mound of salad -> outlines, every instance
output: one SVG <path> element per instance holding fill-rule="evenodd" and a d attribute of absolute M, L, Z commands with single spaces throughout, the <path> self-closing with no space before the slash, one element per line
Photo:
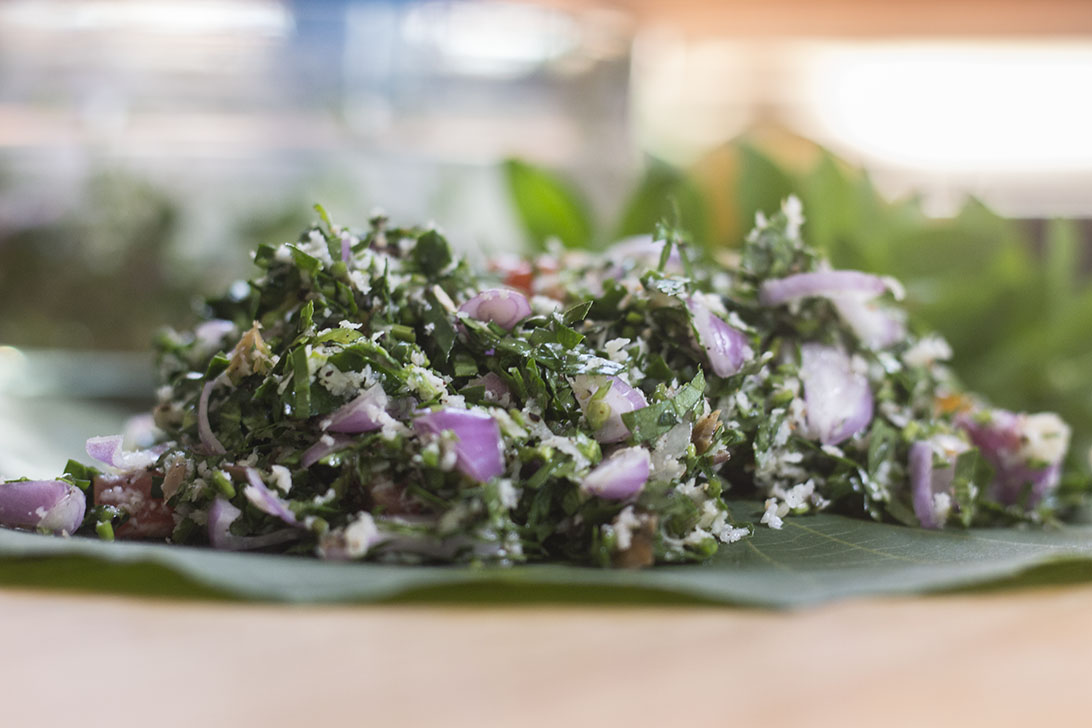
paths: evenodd
<path fill-rule="evenodd" d="M 86 449 L 95 466 L 70 461 L 59 479 L 0 484 L 0 524 L 45 532 L 314 555 L 324 559 L 511 564 L 550 560 L 626 567 L 703 560 L 761 527 L 782 528 L 784 517 L 825 510 L 930 529 L 1048 521 L 1058 510 L 1057 488 L 1070 429 L 1054 414 L 1020 414 L 992 408 L 964 391 L 944 364 L 952 350 L 938 335 L 914 330 L 897 304 L 903 294 L 897 280 L 835 269 L 801 239 L 802 205 L 792 197 L 771 217 L 761 215 L 741 248 L 715 259 L 686 245 L 683 233 L 663 224 L 654 235 L 626 240 L 601 253 L 564 251 L 473 268 L 434 228 L 397 228 L 379 214 L 360 232 L 333 225 L 326 215 L 295 242 L 260 247 L 253 255 L 261 274 L 206 303 L 205 321 L 191 331 L 163 333 L 157 344 L 161 386 L 154 411 L 155 443 L 127 451 L 120 435 L 91 438 Z M 760 523 L 743 523 L 728 503 L 747 500 L 763 502 Z"/>

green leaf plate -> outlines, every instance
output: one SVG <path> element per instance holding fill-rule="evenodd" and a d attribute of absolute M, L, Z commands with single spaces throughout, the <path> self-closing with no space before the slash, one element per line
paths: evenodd
<path fill-rule="evenodd" d="M 753 538 L 724 548 L 704 565 L 662 566 L 638 571 L 612 570 L 556 565 L 491 568 L 416 566 L 322 562 L 298 557 L 217 552 L 200 548 L 138 543 L 108 543 L 87 539 L 64 539 L 0 530 L 0 584 L 173 597 L 220 598 L 298 603 L 435 602 L 713 603 L 782 608 L 803 606 L 856 596 L 914 594 L 994 587 L 1011 587 L 1092 579 L 1092 527 L 1074 526 L 1054 530 L 1008 529 L 933 532 L 823 514 L 789 518 L 780 532 L 760 526 Z M 737 513 L 754 510 L 754 504 L 736 504 Z"/>

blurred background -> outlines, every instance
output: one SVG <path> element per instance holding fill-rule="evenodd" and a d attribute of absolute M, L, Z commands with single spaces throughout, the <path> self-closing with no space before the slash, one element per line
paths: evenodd
<path fill-rule="evenodd" d="M 404 223 L 436 221 L 459 248 L 481 255 L 532 250 L 554 237 L 571 246 L 602 246 L 623 235 L 647 231 L 675 207 L 700 246 L 736 246 L 755 215 L 793 192 L 805 201 L 806 234 L 839 265 L 895 274 L 908 283 L 909 304 L 922 324 L 941 329 L 954 345 L 959 372 L 970 385 L 1008 408 L 1059 410 L 1078 431 L 1074 462 L 1085 468 L 1092 424 L 1092 3 L 1076 0 L 922 0 L 892 3 L 861 0 L 518 2 L 393 2 L 358 0 L 8 0 L 0 4 L 0 477 L 55 474 L 88 435 L 118 431 L 126 414 L 147 404 L 154 385 L 146 352 L 157 327 L 192 322 L 197 299 L 251 273 L 247 253 L 258 243 L 294 239 L 320 201 L 339 224 L 362 224 L 377 205 Z"/>

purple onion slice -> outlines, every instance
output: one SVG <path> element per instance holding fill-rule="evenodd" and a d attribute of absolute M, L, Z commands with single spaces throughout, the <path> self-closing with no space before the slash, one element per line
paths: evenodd
<path fill-rule="evenodd" d="M 600 375 L 576 375 L 570 381 L 574 395 L 589 422 L 601 423 L 594 436 L 600 443 L 613 443 L 627 439 L 631 433 L 622 419 L 622 415 L 648 406 L 647 400 L 642 392 L 616 376 Z M 609 389 L 603 397 L 595 399 L 596 392 L 609 384 Z"/>
<path fill-rule="evenodd" d="M 825 444 L 838 444 L 867 428 L 873 417 L 873 397 L 867 378 L 862 372 L 856 371 L 849 356 L 842 349 L 812 343 L 801 346 L 801 359 L 800 374 L 804 389 L 808 436 Z"/>
<path fill-rule="evenodd" d="M 292 529 L 282 529 L 265 534 L 254 536 L 236 536 L 230 533 L 230 526 L 241 516 L 241 511 L 224 498 L 218 497 L 209 508 L 207 526 L 209 541 L 212 546 L 217 549 L 234 551 L 255 550 L 299 539 L 298 533 Z"/>
<path fill-rule="evenodd" d="M 248 484 L 244 489 L 244 494 L 249 501 L 260 510 L 268 514 L 279 518 L 286 523 L 292 526 L 301 526 L 300 522 L 284 501 L 271 491 L 262 480 L 257 470 L 251 467 L 246 467 L 246 474 Z"/>
<path fill-rule="evenodd" d="M 352 258 L 352 243 L 350 234 L 347 232 L 342 232 L 339 237 L 340 239 L 340 257 L 342 262 L 348 264 Z"/>
<path fill-rule="evenodd" d="M 496 288 L 481 291 L 460 306 L 459 311 L 477 320 L 495 323 L 503 329 L 510 330 L 521 321 L 531 315 L 532 311 L 527 299 L 522 293 L 508 289 Z"/>
<path fill-rule="evenodd" d="M 954 435 L 939 434 L 926 441 L 917 441 L 911 447 L 908 460 L 913 506 L 916 515 L 924 528 L 943 528 L 951 502 L 952 486 L 955 476 L 956 461 L 959 455 L 971 448 L 965 441 Z M 936 465 L 938 456 L 944 464 Z M 943 498 L 947 499 L 948 506 L 943 506 Z"/>
<path fill-rule="evenodd" d="M 927 442 L 917 441 L 911 446 L 908 461 L 914 511 L 923 527 L 931 529 L 941 526 L 935 512 L 933 480 L 933 450 Z"/>
<path fill-rule="evenodd" d="M 386 412 L 388 397 L 381 385 L 377 383 L 337 410 L 320 424 L 323 429 L 330 432 L 354 434 L 378 430 L 390 419 Z"/>
<path fill-rule="evenodd" d="M 871 348 L 885 348 L 905 338 L 905 325 L 900 315 L 887 307 L 876 304 L 873 300 L 887 290 L 892 290 L 898 298 L 902 288 L 894 281 L 854 270 L 829 270 L 794 275 L 765 281 L 760 287 L 759 299 L 762 304 L 772 306 L 786 303 L 809 297 L 826 297 L 833 303 L 840 315 L 863 343 Z"/>
<path fill-rule="evenodd" d="M 728 377 L 738 372 L 746 361 L 753 357 L 753 352 L 745 335 L 725 322 L 700 301 L 692 297 L 687 300 L 687 306 L 691 314 L 698 342 L 704 351 L 710 368 L 717 376 Z"/>
<path fill-rule="evenodd" d="M 874 301 L 851 295 L 830 296 L 830 299 L 841 317 L 849 326 L 864 345 L 873 349 L 884 349 L 906 338 L 906 327 L 902 316 L 894 309 L 880 305 Z"/>
<path fill-rule="evenodd" d="M 944 518 L 946 514 L 938 513 L 936 496 L 949 493 L 955 473 L 955 460 L 940 468 L 934 466 L 934 448 L 926 441 L 917 441 L 911 447 L 908 461 L 914 511 L 923 527 L 929 529 L 941 528 L 944 524 Z"/>
<path fill-rule="evenodd" d="M 353 442 L 352 438 L 344 436 L 337 436 L 325 435 L 317 442 L 302 453 L 300 465 L 304 468 L 309 468 L 313 465 L 332 453 L 347 446 Z"/>
<path fill-rule="evenodd" d="M 86 506 L 86 498 L 82 490 L 64 481 L 47 480 L 43 481 L 21 481 L 0 483 L 0 526 L 11 528 L 39 529 L 67 535 L 73 534 L 83 522 Z"/>
<path fill-rule="evenodd" d="M 85 448 L 88 455 L 98 461 L 124 472 L 146 469 L 157 461 L 160 456 L 167 450 L 166 446 L 159 446 L 147 449 L 134 451 L 123 451 L 124 436 L 120 435 L 91 437 L 86 441 Z"/>
<path fill-rule="evenodd" d="M 1069 427 L 1052 413 L 1027 414 L 998 409 L 990 409 L 957 417 L 957 424 L 966 432 L 988 462 L 994 467 L 995 477 L 990 487 L 991 496 L 1003 504 L 1010 505 L 1020 503 L 1026 493 L 1025 505 L 1030 508 L 1035 506 L 1060 483 L 1061 465 L 1067 452 L 1070 435 Z"/>
<path fill-rule="evenodd" d="M 1009 505 L 1021 503 L 1025 492 L 1029 493 L 1024 504 L 1030 509 L 1039 504 L 1045 496 L 1057 487 L 1061 478 L 1061 463 L 1054 463 L 1043 467 L 1034 467 L 1030 465 L 1011 466 L 1006 468 L 998 468 L 995 479 L 991 485 L 991 493 L 999 502 Z"/>
<path fill-rule="evenodd" d="M 1001 409 L 990 409 L 971 414 L 962 414 L 956 418 L 957 424 L 965 431 L 987 459 L 992 461 L 1017 460 L 1016 455 L 1021 447 L 1021 430 L 1019 416 L 1013 412 Z"/>
<path fill-rule="evenodd" d="M 414 429 L 421 435 L 428 434 L 439 435 L 446 431 L 453 431 L 455 438 L 456 468 L 465 475 L 478 482 L 485 482 L 503 473 L 505 468 L 500 430 L 496 422 L 490 415 L 480 412 L 450 408 L 419 414 L 413 422 Z"/>
<path fill-rule="evenodd" d="M 198 432 L 200 441 L 206 452 L 218 455 L 226 454 L 226 450 L 213 433 L 209 420 L 208 414 L 209 396 L 217 383 L 215 379 L 205 383 L 200 394 L 198 405 Z"/>
<path fill-rule="evenodd" d="M 636 497 L 642 490 L 650 475 L 651 460 L 649 452 L 641 447 L 630 447 L 617 450 L 603 461 L 582 480 L 581 489 L 588 494 L 609 500 L 626 500 Z"/>
<path fill-rule="evenodd" d="M 759 293 L 759 300 L 763 305 L 773 306 L 808 297 L 831 297 L 846 294 L 862 294 L 872 298 L 880 295 L 889 287 L 881 277 L 853 270 L 832 270 L 797 274 L 778 279 L 771 279 L 762 283 Z"/>

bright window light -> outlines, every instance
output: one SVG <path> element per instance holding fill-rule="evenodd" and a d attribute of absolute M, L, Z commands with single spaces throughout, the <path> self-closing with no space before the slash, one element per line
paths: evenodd
<path fill-rule="evenodd" d="M 103 30 L 154 33 L 170 35 L 240 33 L 279 37 L 287 35 L 293 28 L 291 15 L 286 7 L 272 0 L 87 0 L 83 1 L 61 0 L 15 0 L 0 5 L 0 24 L 36 31 L 54 32 L 63 31 L 94 31 Z"/>
<path fill-rule="evenodd" d="M 880 164 L 942 172 L 1067 172 L 1092 170 L 1092 43 L 1017 44 L 889 43 L 800 48 L 800 90 L 805 94 L 803 114 L 813 118 L 817 133 Z"/>
<path fill-rule="evenodd" d="M 573 49 L 578 39 L 577 30 L 573 20 L 562 13 L 534 6 L 499 2 L 429 2 L 410 6 L 403 23 L 403 36 L 411 44 L 430 49 L 441 56 L 447 68 L 454 73 L 504 78 L 518 77 L 562 56 Z"/>

